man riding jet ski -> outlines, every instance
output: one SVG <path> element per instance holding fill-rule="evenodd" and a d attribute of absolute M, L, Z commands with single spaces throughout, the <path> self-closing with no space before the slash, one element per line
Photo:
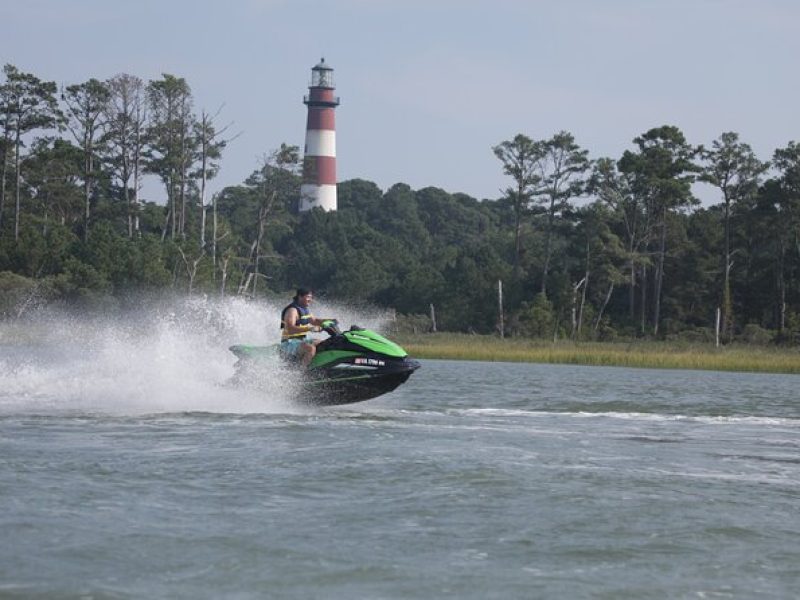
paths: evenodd
<path fill-rule="evenodd" d="M 237 345 L 230 348 L 239 359 L 236 365 L 237 372 L 234 381 L 242 383 L 252 380 L 266 361 L 281 359 L 300 368 L 299 377 L 301 381 L 298 389 L 302 401 L 327 405 L 352 403 L 370 399 L 393 390 L 406 381 L 420 365 L 416 360 L 410 359 L 403 348 L 375 332 L 356 326 L 342 333 L 335 319 L 319 319 L 311 315 L 309 307 L 313 297 L 310 290 L 299 289 L 292 302 L 282 312 L 282 339 L 280 344 L 266 347 Z M 323 330 L 329 337 L 323 340 L 311 340 L 310 332 Z"/>
<path fill-rule="evenodd" d="M 304 366 L 308 366 L 316 353 L 316 343 L 310 337 L 309 333 L 321 331 L 324 320 L 316 318 L 310 313 L 310 306 L 313 300 L 313 294 L 311 290 L 304 288 L 299 288 L 291 303 L 282 310 L 281 317 L 281 341 L 280 350 L 283 356 L 297 360 Z"/>

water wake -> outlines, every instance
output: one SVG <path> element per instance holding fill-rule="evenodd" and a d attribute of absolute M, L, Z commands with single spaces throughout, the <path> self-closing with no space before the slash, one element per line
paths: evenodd
<path fill-rule="evenodd" d="M 91 414 L 132 415 L 191 412 L 256 413 L 295 412 L 305 410 L 290 401 L 294 387 L 292 375 L 278 362 L 260 375 L 258 389 L 243 389 L 228 385 L 237 358 L 227 349 L 237 343 L 264 345 L 278 342 L 280 304 L 231 298 L 222 301 L 197 297 L 149 302 L 123 314 L 82 316 L 44 309 L 24 322 L 0 323 L 0 415 L 19 414 Z M 384 318 L 379 312 L 371 314 L 345 306 L 319 303 L 314 314 L 336 316 L 342 322 L 380 328 Z"/>
<path fill-rule="evenodd" d="M 678 413 L 672 414 L 653 412 L 619 411 L 593 411 L 585 410 L 575 411 L 507 409 L 485 408 L 462 409 L 467 414 L 504 418 L 515 417 L 545 418 L 550 417 L 595 418 L 603 418 L 633 421 L 664 422 L 679 421 L 694 422 L 715 425 L 739 425 L 800 427 L 800 420 L 789 417 L 738 415 L 682 414 Z"/>

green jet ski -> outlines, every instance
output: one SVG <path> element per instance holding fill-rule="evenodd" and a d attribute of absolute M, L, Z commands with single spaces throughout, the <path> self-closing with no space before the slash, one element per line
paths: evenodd
<path fill-rule="evenodd" d="M 265 361 L 283 360 L 291 367 L 302 370 L 302 382 L 299 389 L 302 401 L 318 405 L 337 405 L 364 401 L 392 391 L 407 380 L 414 371 L 420 367 L 420 363 L 410 358 L 403 348 L 375 332 L 355 325 L 346 331 L 341 331 L 335 319 L 323 322 L 323 330 L 330 336 L 318 343 L 316 353 L 309 366 L 305 368 L 280 352 L 280 344 L 265 346 L 234 345 L 229 348 L 238 358 L 234 383 L 245 383 L 258 373 L 259 365 L 263 366 Z"/>

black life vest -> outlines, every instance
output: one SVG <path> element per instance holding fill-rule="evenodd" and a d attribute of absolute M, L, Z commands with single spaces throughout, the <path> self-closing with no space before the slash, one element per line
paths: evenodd
<path fill-rule="evenodd" d="M 281 314 L 281 320 L 280 327 L 282 331 L 281 340 L 292 339 L 301 339 L 306 337 L 309 333 L 305 332 L 290 334 L 286 333 L 284 319 L 287 311 L 292 308 L 296 309 L 298 311 L 299 317 L 295 324 L 300 326 L 307 325 L 311 325 L 313 318 L 314 318 L 307 307 L 301 306 L 294 301 L 284 308 Z"/>

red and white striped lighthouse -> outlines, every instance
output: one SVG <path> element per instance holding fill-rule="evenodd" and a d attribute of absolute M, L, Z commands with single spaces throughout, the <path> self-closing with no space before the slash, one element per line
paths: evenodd
<path fill-rule="evenodd" d="M 308 96 L 304 96 L 304 102 L 308 108 L 303 170 L 303 179 L 300 192 L 299 211 L 307 211 L 317 206 L 329 212 L 337 209 L 335 122 L 335 109 L 339 104 L 339 98 L 334 96 L 333 69 L 322 60 L 312 68 L 312 78 Z"/>

